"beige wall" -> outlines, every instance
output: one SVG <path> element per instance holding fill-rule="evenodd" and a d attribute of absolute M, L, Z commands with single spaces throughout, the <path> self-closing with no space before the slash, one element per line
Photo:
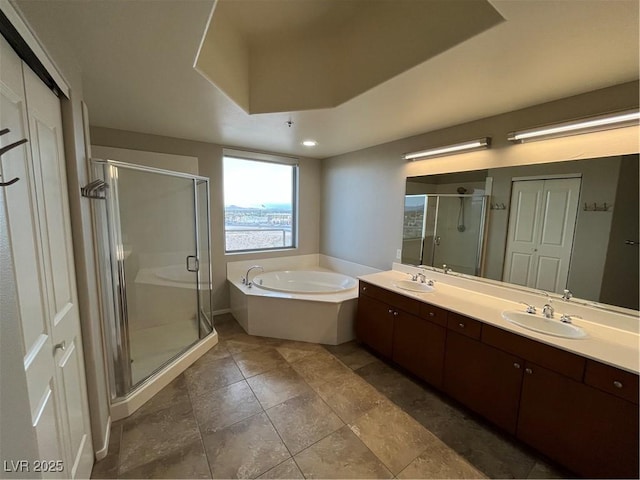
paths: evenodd
<path fill-rule="evenodd" d="M 224 254 L 224 222 L 222 164 L 223 147 L 213 144 L 98 127 L 91 127 L 92 144 L 97 145 L 197 157 L 199 174 L 210 179 L 211 199 L 211 226 L 214 312 L 229 308 L 229 294 L 226 279 L 226 263 L 230 261 L 247 260 L 256 260 L 275 257 L 319 253 L 320 185 L 320 161 L 306 158 L 299 158 L 299 182 L 298 247 L 294 250 L 287 250 L 249 254 Z"/>
<path fill-rule="evenodd" d="M 493 168 L 514 165 L 523 165 L 628 154 L 638 151 L 638 128 L 632 127 L 545 141 L 514 145 L 506 140 L 509 131 L 638 106 L 638 81 L 609 88 L 404 139 L 322 160 L 322 211 L 320 253 L 382 269 L 389 269 L 402 245 L 402 216 L 406 177 L 413 176 Z M 406 163 L 401 157 L 403 153 L 477 138 L 491 135 L 494 144 L 490 150 Z"/>

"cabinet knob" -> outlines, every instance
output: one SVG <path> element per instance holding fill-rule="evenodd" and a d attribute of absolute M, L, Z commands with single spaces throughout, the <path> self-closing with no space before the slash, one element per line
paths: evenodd
<path fill-rule="evenodd" d="M 391 313 L 389 314 L 393 313 L 393 310 L 392 309 L 388 309 L 388 313 Z"/>
<path fill-rule="evenodd" d="M 513 364 L 514 368 L 519 369 L 521 368 L 521 365 L 519 363 L 515 362 Z"/>
<path fill-rule="evenodd" d="M 393 314 L 394 316 L 398 316 L 398 312 L 396 311 L 394 311 Z"/>
<path fill-rule="evenodd" d="M 525 371 L 528 374 L 532 374 L 533 372 L 531 368 L 526 368 Z"/>
<path fill-rule="evenodd" d="M 427 314 L 431 317 L 434 317 L 435 315 L 435 313 L 434 312 L 430 312 Z"/>
<path fill-rule="evenodd" d="M 465 328 L 465 324 L 461 322 L 462 323 L 460 323 L 457 325 L 461 328 Z"/>
<path fill-rule="evenodd" d="M 367 287 L 365 286 L 363 286 L 362 289 L 362 291 L 367 291 Z"/>
<path fill-rule="evenodd" d="M 614 387 L 619 389 L 623 387 L 623 384 L 619 381 L 614 381 L 613 384 Z"/>

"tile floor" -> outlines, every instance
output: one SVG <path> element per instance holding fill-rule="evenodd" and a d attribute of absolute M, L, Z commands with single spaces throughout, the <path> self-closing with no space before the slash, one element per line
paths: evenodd
<path fill-rule="evenodd" d="M 215 318 L 221 342 L 133 415 L 113 425 L 108 456 L 94 466 L 92 478 L 564 478 L 570 476 L 515 440 L 501 433 L 462 407 L 382 361 L 354 342 L 335 347 L 259 337 L 248 336 L 229 314 Z"/>

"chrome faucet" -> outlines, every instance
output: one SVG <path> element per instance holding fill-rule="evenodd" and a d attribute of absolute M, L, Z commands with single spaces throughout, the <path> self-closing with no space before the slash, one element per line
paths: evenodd
<path fill-rule="evenodd" d="M 566 301 L 569 301 L 573 296 L 572 292 L 568 289 L 564 289 L 563 292 L 562 299 Z"/>
<path fill-rule="evenodd" d="M 562 323 L 566 323 L 571 324 L 573 318 L 578 318 L 582 319 L 583 317 L 579 316 L 581 315 L 569 314 L 562 314 L 560 320 Z"/>
<path fill-rule="evenodd" d="M 444 263 L 442 267 L 443 269 L 443 273 L 446 274 L 452 273 L 454 271 L 450 268 L 447 268 L 447 265 L 445 264 Z"/>
<path fill-rule="evenodd" d="M 533 305 L 528 304 L 528 303 L 523 301 L 519 301 L 518 303 L 523 304 L 527 306 L 526 311 L 526 313 L 532 314 L 536 314 L 537 312 L 536 307 Z"/>
<path fill-rule="evenodd" d="M 549 303 L 546 303 L 543 308 L 542 312 L 544 317 L 548 319 L 554 318 L 554 311 L 555 311 L 552 305 L 551 304 L 551 300 L 549 300 Z"/>
<path fill-rule="evenodd" d="M 426 277 L 424 273 L 421 272 L 417 274 L 417 281 L 418 279 L 420 283 L 425 283 L 426 281 Z"/>
<path fill-rule="evenodd" d="M 254 269 L 259 269 L 263 272 L 264 272 L 264 268 L 262 266 L 258 265 L 252 265 L 247 271 L 245 277 L 242 278 L 242 284 L 246 285 L 249 289 L 250 287 L 251 289 L 252 283 L 249 279 L 249 273 Z"/>

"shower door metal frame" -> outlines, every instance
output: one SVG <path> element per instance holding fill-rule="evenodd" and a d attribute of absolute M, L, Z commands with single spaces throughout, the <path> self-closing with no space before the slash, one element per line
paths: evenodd
<path fill-rule="evenodd" d="M 159 365 L 149 376 L 134 385 L 132 380 L 128 321 L 126 282 L 124 250 L 121 230 L 118 189 L 118 168 L 158 174 L 191 180 L 193 187 L 195 250 L 199 268 L 196 272 L 196 304 L 197 318 L 200 332 L 201 315 L 203 315 L 200 296 L 201 272 L 200 226 L 198 220 L 198 183 L 206 182 L 206 206 L 208 214 L 207 229 L 208 264 L 209 314 L 212 315 L 212 277 L 210 211 L 210 189 L 209 178 L 201 176 L 112 160 L 90 159 L 94 167 L 102 167 L 102 175 L 108 186 L 106 216 L 106 225 L 99 227 L 99 236 L 106 237 L 109 249 L 109 264 L 112 294 L 118 305 L 113 305 L 111 328 L 106 327 L 104 332 L 107 343 L 107 351 L 112 356 L 108 360 L 112 400 L 119 400 L 125 398 L 153 379 L 162 368 L 204 337 L 200 337 L 193 343 L 186 347 L 178 354 Z M 211 318 L 206 317 L 211 330 L 206 336 L 215 332 Z"/>

